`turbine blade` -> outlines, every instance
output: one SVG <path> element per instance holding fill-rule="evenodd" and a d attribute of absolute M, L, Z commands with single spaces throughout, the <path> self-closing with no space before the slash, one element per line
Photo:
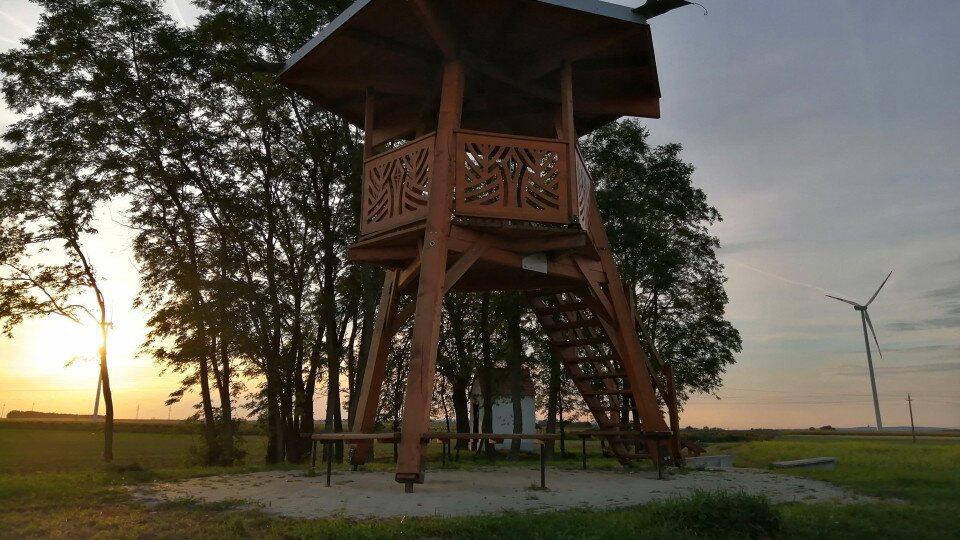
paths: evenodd
<path fill-rule="evenodd" d="M 829 295 L 825 295 L 828 297 L 854 306 L 858 306 L 859 305 L 855 302 L 841 298 L 835 296 Z"/>
<path fill-rule="evenodd" d="M 875 343 L 877 347 L 878 352 L 881 358 L 883 357 L 881 348 L 880 348 L 878 340 L 868 312 L 864 309 L 864 313 L 866 321 L 874 338 Z"/>
<path fill-rule="evenodd" d="M 891 271 L 871 298 L 870 299 L 865 305 L 865 307 L 868 307 L 874 300 L 878 295 L 880 291 L 881 290 L 892 275 L 893 271 Z"/>

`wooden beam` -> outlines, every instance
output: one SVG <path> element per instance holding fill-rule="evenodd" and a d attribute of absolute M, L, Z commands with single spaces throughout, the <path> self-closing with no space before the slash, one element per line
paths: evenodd
<path fill-rule="evenodd" d="M 348 255 L 351 260 L 368 262 L 411 259 L 417 256 L 416 248 L 412 247 L 381 247 L 359 248 L 352 248 L 348 249 Z"/>
<path fill-rule="evenodd" d="M 407 289 L 419 275 L 421 267 L 421 261 L 419 256 L 406 268 L 400 272 L 398 289 L 402 291 Z"/>
<path fill-rule="evenodd" d="M 414 315 L 416 307 L 416 301 L 412 301 L 404 307 L 399 309 L 391 322 L 390 331 L 391 335 L 395 335 L 412 316 Z"/>
<path fill-rule="evenodd" d="M 382 386 L 386 371 L 386 363 L 395 331 L 392 330 L 398 296 L 397 283 L 397 272 L 388 270 L 385 275 L 378 311 L 376 316 L 370 348 L 368 352 L 363 372 L 356 412 L 356 418 L 352 420 L 354 433 L 368 433 L 373 430 L 376 418 Z M 369 443 L 356 445 L 351 462 L 358 465 L 365 462 L 369 454 Z"/>
<path fill-rule="evenodd" d="M 635 100 L 606 100 L 602 101 L 590 100 L 578 100 L 576 103 L 578 113 L 585 115 L 591 115 L 632 116 L 650 118 L 659 118 L 661 114 L 659 98 L 647 98 Z"/>
<path fill-rule="evenodd" d="M 561 70 L 560 84 L 561 108 L 561 119 L 562 137 L 567 143 L 566 153 L 568 189 L 568 210 L 569 222 L 579 215 L 579 191 L 577 187 L 577 171 L 579 155 L 577 149 L 578 139 L 575 124 L 573 76 L 572 64 L 568 61 L 564 61 Z"/>
<path fill-rule="evenodd" d="M 637 69 L 651 67 L 651 62 L 649 58 L 639 58 L 635 56 L 621 56 L 619 57 L 597 58 L 582 59 L 574 62 L 574 68 L 578 73 L 610 70 Z"/>
<path fill-rule="evenodd" d="M 368 87 L 366 92 L 365 105 L 364 128 L 364 160 L 371 158 L 374 154 L 374 145 L 373 136 L 375 128 L 375 93 L 373 87 Z M 363 211 L 360 216 L 365 216 L 367 212 Z M 366 197 L 362 197 L 365 205 Z"/>
<path fill-rule="evenodd" d="M 484 261 L 516 269 L 522 268 L 523 254 L 492 246 L 479 257 Z M 458 226 L 452 226 L 450 237 L 450 249 L 461 252 L 465 252 L 480 238 L 481 234 L 466 228 Z M 549 263 L 547 275 L 570 278 L 578 280 L 582 279 L 581 272 L 572 261 L 568 262 L 557 261 Z M 605 274 L 601 271 L 588 268 L 591 277 L 601 283 L 606 283 Z"/>
<path fill-rule="evenodd" d="M 413 9 L 414 13 L 443 54 L 445 60 L 451 60 L 458 57 L 457 52 L 456 40 L 453 33 L 436 9 L 432 2 L 428 0 L 408 0 Z"/>
<path fill-rule="evenodd" d="M 634 29 L 614 31 L 605 28 L 600 30 L 592 31 L 572 39 L 565 40 L 547 56 L 537 62 L 520 67 L 517 71 L 517 75 L 525 82 L 534 81 L 551 72 L 562 68 L 563 64 L 578 60 L 605 48 L 635 33 Z"/>
<path fill-rule="evenodd" d="M 457 150 L 455 132 L 461 125 L 465 78 L 464 66 L 459 60 L 451 60 L 444 65 L 439 115 L 429 200 L 421 254 L 421 267 L 416 302 L 414 328 L 411 340 L 410 361 L 404 398 L 403 419 L 395 479 L 412 489 L 412 483 L 422 483 L 424 479 L 425 447 L 419 437 L 428 430 L 436 371 L 436 363 L 447 260 L 454 172 L 460 155 Z M 424 1 L 413 2 L 425 6 Z"/>
<path fill-rule="evenodd" d="M 531 253 L 573 249 L 585 247 L 587 244 L 587 239 L 586 235 L 581 235 L 554 236 L 528 239 L 518 238 L 514 239 L 505 237 L 496 238 L 495 243 L 496 247 L 520 253 Z"/>
<path fill-rule="evenodd" d="M 289 80 L 285 84 L 304 88 L 307 92 L 315 88 L 339 88 L 363 91 L 371 84 L 371 78 L 369 70 L 350 69 L 352 70 L 339 70 L 322 74 L 315 72 L 305 72 L 297 77 Z M 411 70 L 404 74 L 396 73 L 389 78 L 377 81 L 377 91 L 383 94 L 394 94 L 398 95 L 420 97 L 428 90 L 427 82 L 431 79 L 429 73 L 425 73 L 418 70 Z"/>
<path fill-rule="evenodd" d="M 444 285 L 444 293 L 449 292 L 457 282 L 466 272 L 490 246 L 492 242 L 492 238 L 488 235 L 483 235 L 465 252 L 461 255 L 459 259 L 448 269 Z"/>
<path fill-rule="evenodd" d="M 559 94 L 536 84 L 522 81 L 514 75 L 505 71 L 498 65 L 482 56 L 463 48 L 459 52 L 460 56 L 470 68 L 496 81 L 520 91 L 532 97 L 551 103 L 559 103 Z"/>
<path fill-rule="evenodd" d="M 608 321 L 612 321 L 615 316 L 608 297 L 596 280 L 592 279 L 593 272 L 588 269 L 585 261 L 578 257 L 574 257 L 573 260 L 580 271 L 583 278 L 587 283 L 592 294 L 591 297 L 595 299 L 601 309 L 602 313 L 597 312 L 597 316 L 601 316 Z"/>
<path fill-rule="evenodd" d="M 434 51 L 395 39 L 387 37 L 367 31 L 362 31 L 350 28 L 347 28 L 340 31 L 346 36 L 356 41 L 370 45 L 386 52 L 399 54 L 414 60 L 433 66 L 442 59 Z"/>

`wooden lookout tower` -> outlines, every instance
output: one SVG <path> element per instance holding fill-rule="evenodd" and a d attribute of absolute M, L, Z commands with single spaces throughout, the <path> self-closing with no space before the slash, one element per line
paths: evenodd
<path fill-rule="evenodd" d="M 645 18 L 632 9 L 595 0 L 358 0 L 287 61 L 279 81 L 365 131 L 365 154 L 359 239 L 348 251 L 353 261 L 381 265 L 387 271 L 353 427 L 354 435 L 373 431 L 391 339 L 408 318 L 415 318 L 395 479 L 410 485 L 424 481 L 424 437 L 429 427 L 443 295 L 463 291 L 523 291 L 616 456 L 625 462 L 638 456 L 628 449 L 636 440 L 647 447 L 646 457 L 680 459 L 674 394 L 647 346 L 612 257 L 589 174 L 577 146 L 578 137 L 623 116 L 658 117 L 660 92 L 650 30 Z M 369 449 L 361 442 L 354 447 L 353 464 L 365 462 Z M 668 403 L 669 425 L 659 405 Z M 403 295 L 414 299 L 402 306 Z"/>

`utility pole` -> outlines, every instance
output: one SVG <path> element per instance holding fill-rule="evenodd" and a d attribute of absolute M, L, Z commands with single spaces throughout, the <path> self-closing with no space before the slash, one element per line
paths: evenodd
<path fill-rule="evenodd" d="M 168 421 L 170 421 L 171 417 L 171 410 L 172 406 L 168 406 Z"/>
<path fill-rule="evenodd" d="M 0 419 L 2 419 L 5 412 L 5 403 L 3 403 L 2 407 L 2 411 L 0 411 Z"/>
<path fill-rule="evenodd" d="M 135 420 L 138 420 L 139 418 L 139 412 L 140 406 L 138 403 L 136 413 Z"/>
<path fill-rule="evenodd" d="M 908 396 L 907 400 L 910 414 L 911 428 L 912 436 L 914 444 L 916 441 L 916 435 L 914 423 L 914 419 L 912 409 L 912 398 L 908 392 Z"/>

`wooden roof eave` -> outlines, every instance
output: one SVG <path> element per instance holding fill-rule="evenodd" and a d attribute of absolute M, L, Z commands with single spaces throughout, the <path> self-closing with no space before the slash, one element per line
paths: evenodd
<path fill-rule="evenodd" d="M 636 13 L 629 7 L 596 0 L 527 0 L 569 9 L 631 23 L 646 25 L 648 19 Z M 318 34 L 299 49 L 286 61 L 278 76 L 281 78 L 312 51 L 342 27 L 347 22 L 376 0 L 357 0 L 321 30 Z"/>

